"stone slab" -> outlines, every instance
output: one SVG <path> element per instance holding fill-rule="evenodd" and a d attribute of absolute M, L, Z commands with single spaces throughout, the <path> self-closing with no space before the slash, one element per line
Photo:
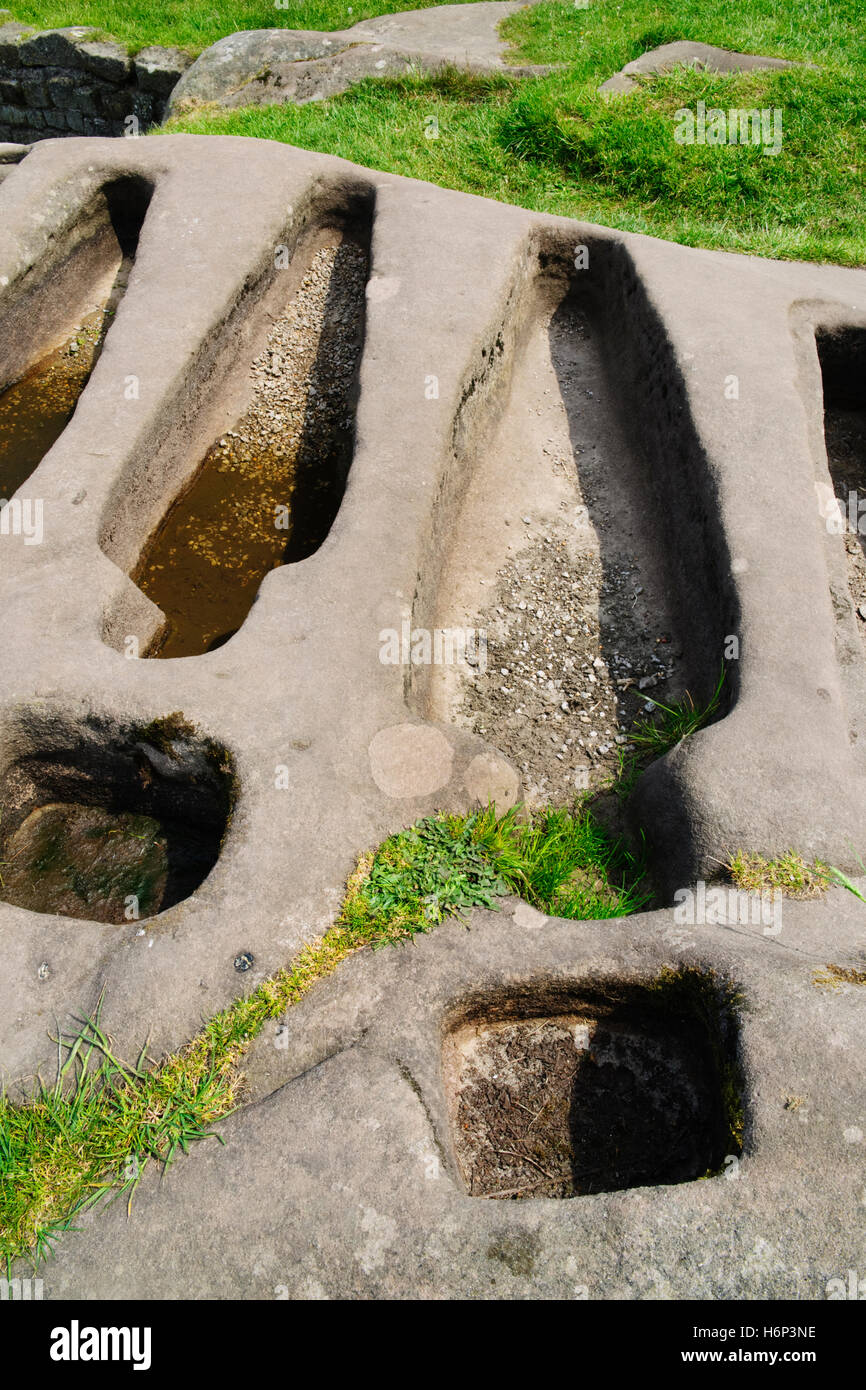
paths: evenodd
<path fill-rule="evenodd" d="M 419 574 L 432 574 L 429 537 L 436 497 L 465 399 L 480 400 L 490 345 L 511 331 L 535 245 L 588 245 L 601 289 L 613 307 L 619 284 L 630 291 L 630 337 L 683 375 L 674 418 L 688 411 L 701 456 L 711 470 L 704 502 L 728 548 L 716 562 L 736 598 L 741 650 L 731 713 L 651 766 L 632 799 L 663 894 L 715 872 L 738 845 L 772 856 L 793 847 L 856 872 L 864 777 L 848 733 L 860 697 L 838 664 L 823 525 L 815 502 L 816 453 L 808 422 L 821 420 L 820 375 L 790 331 L 792 305 L 810 303 L 810 322 L 866 321 L 866 275 L 860 271 L 779 263 L 696 250 L 541 216 L 266 142 L 174 136 L 122 141 L 44 141 L 13 169 L 3 186 L 0 255 L 10 354 L 27 351 L 28 315 L 14 324 L 13 306 L 40 273 L 48 278 L 77 218 L 104 181 L 136 173 L 156 186 L 128 290 L 75 416 L 23 491 L 44 501 L 44 542 L 33 546 L 6 535 L 2 595 L 9 622 L 1 700 L 10 733 L 7 757 L 48 737 L 54 720 L 102 708 L 112 721 L 148 720 L 178 711 L 229 746 L 237 758 L 242 798 L 220 861 L 196 895 L 155 919 L 143 938 L 134 924 L 91 936 L 101 948 L 82 958 L 79 931 L 57 918 L 50 982 L 39 978 L 50 921 L 0 904 L 9 1002 L 18 1023 L 0 1051 L 2 1071 L 11 1082 L 46 1065 L 45 1014 L 77 1009 L 106 981 L 107 1022 L 130 1053 L 150 1034 L 155 1056 L 182 1043 L 208 1014 L 278 968 L 331 919 L 356 854 L 437 805 L 468 806 L 485 799 L 475 769 L 504 786 L 496 745 L 453 725 L 438 730 L 448 751 L 440 778 L 416 777 L 405 733 L 416 729 L 421 771 L 427 758 L 426 725 L 407 705 L 403 670 L 379 662 L 379 630 L 399 625 Z M 128 600 L 136 624 L 145 600 L 124 573 L 199 456 L 182 453 L 164 476 L 142 473 L 141 460 L 206 387 L 196 377 L 203 343 L 225 341 L 224 381 L 231 377 L 231 342 L 223 326 L 246 296 L 251 267 L 265 266 L 310 197 L 344 199 L 347 189 L 371 189 L 377 204 L 356 452 L 349 490 L 326 546 L 311 561 L 269 573 L 243 629 L 224 647 L 193 660 L 132 662 L 105 641 L 107 614 Z M 711 563 L 683 525 L 678 542 L 688 603 L 697 612 L 696 578 Z M 732 370 L 751 385 L 732 422 L 723 384 Z M 231 964 L 241 949 L 256 956 L 253 980 L 240 981 Z M 121 387 L 131 370 L 148 387 L 131 410 Z M 276 765 L 290 767 L 292 795 L 273 789 Z M 440 394 L 432 410 L 423 388 L 433 362 Z M 718 656 L 703 627 L 692 634 L 715 668 Z M 653 311 L 639 318 L 634 287 L 643 284 Z M 382 506 L 400 545 L 382 546 Z M 646 404 L 647 440 L 660 428 Z M 400 755 L 383 760 L 383 738 Z"/>
<path fill-rule="evenodd" d="M 478 3 L 439 6 L 361 21 L 347 30 L 324 33 L 281 29 L 242 31 L 220 40 L 201 54 L 173 91 L 167 114 L 175 114 L 203 101 L 233 106 L 267 102 L 316 100 L 335 95 L 367 77 L 397 76 L 410 71 L 435 72 L 450 64 L 475 72 L 499 71 L 519 75 L 539 75 L 552 70 L 546 66 L 509 65 L 506 61 L 507 46 L 497 33 L 501 20 L 525 6 L 512 0 L 482 0 Z"/>
<path fill-rule="evenodd" d="M 866 1033 L 866 989 L 821 992 L 813 981 L 827 954 L 863 965 L 863 906 L 837 891 L 827 904 L 788 904 L 779 936 L 735 925 L 682 930 L 667 912 L 609 923 L 521 923 L 519 912 L 474 913 L 468 932 L 452 923 L 410 947 L 355 957 L 289 1015 L 287 1038 L 274 1025 L 260 1040 L 252 1061 L 252 1102 L 219 1128 L 226 1145 L 203 1144 L 162 1178 L 146 1176 L 128 1219 L 122 1204 L 84 1218 L 42 1271 L 46 1298 L 614 1300 L 825 1299 L 829 1283 L 866 1260 L 862 1051 Z M 662 969 L 687 965 L 714 969 L 743 989 L 741 1057 L 748 1093 L 745 1153 L 715 1178 L 556 1200 L 497 1201 L 469 1196 L 456 1167 L 443 1090 L 440 1038 L 448 1011 L 478 992 L 564 989 L 570 982 L 653 979 Z"/>
<path fill-rule="evenodd" d="M 113 927 L 0 905 L 0 1075 L 21 1096 L 54 1060 L 50 1036 L 104 996 L 103 1021 L 122 1056 L 134 1057 L 147 1037 L 154 1059 L 184 1044 L 208 1017 L 274 973 L 332 922 L 357 854 L 437 806 L 464 811 L 486 800 L 479 768 L 498 786 L 520 783 L 495 741 L 425 719 L 413 704 L 405 670 L 381 663 L 379 638 L 436 587 L 440 538 L 452 523 L 454 488 L 488 440 L 488 421 L 509 381 L 542 265 L 571 267 L 577 246 L 588 250 L 587 281 L 613 328 L 624 389 L 666 508 L 664 527 L 693 644 L 715 663 L 727 632 L 741 639 L 728 713 L 649 768 L 632 800 L 665 901 L 741 847 L 773 856 L 792 848 L 856 872 L 864 802 L 862 657 L 842 658 L 832 553 L 815 487 L 827 477 L 816 329 L 866 325 L 866 272 L 701 251 L 498 204 L 267 141 L 165 135 L 142 140 L 46 139 L 11 168 L 0 189 L 0 342 L 7 381 L 27 359 L 54 301 L 75 291 L 63 269 L 97 237 L 101 190 L 127 178 L 153 185 L 127 290 L 73 419 L 18 495 L 43 505 L 42 542 L 3 534 L 4 661 L 0 673 L 0 770 L 78 734 L 136 726 L 178 711 L 234 755 L 239 801 L 218 863 L 193 896 L 144 923 Z M 683 930 L 669 906 L 622 922 L 546 923 L 524 910 L 475 916 L 471 931 L 446 926 L 410 949 L 356 957 L 285 1020 L 287 1047 L 265 1035 L 251 1057 L 249 1106 L 224 1126 L 229 1152 L 208 1145 L 161 1184 L 147 1181 L 131 1225 L 117 1206 L 67 1238 L 49 1275 L 48 1297 L 269 1296 L 278 1285 L 299 1296 L 412 1296 L 541 1297 L 812 1297 L 863 1261 L 863 990 L 820 991 L 814 975 L 827 963 L 864 968 L 863 904 L 838 890 L 815 904 L 787 904 L 779 935 L 737 923 Z M 750 1117 L 740 1177 L 508 1207 L 466 1196 L 449 1153 L 438 1059 L 444 1018 L 473 991 L 597 978 L 645 980 L 685 963 L 726 974 L 747 994 L 741 1037 Z M 160 617 L 128 577 L 144 542 L 199 463 L 192 424 L 234 389 L 281 245 L 361 204 L 372 209 L 372 258 L 353 461 L 346 495 L 326 543 L 308 560 L 270 572 L 242 628 L 223 646 L 194 659 L 126 660 L 118 634 L 151 630 Z M 743 386 L 734 411 L 723 389 L 732 372 Z M 288 793 L 273 780 L 278 765 L 290 769 Z"/>
<path fill-rule="evenodd" d="M 670 72 L 677 66 L 695 67 L 718 73 L 781 69 L 799 65 L 783 59 L 741 53 L 690 40 L 678 40 L 649 51 L 627 64 L 599 87 L 599 91 L 610 94 L 623 93 L 633 90 L 637 86 L 635 76 Z"/>

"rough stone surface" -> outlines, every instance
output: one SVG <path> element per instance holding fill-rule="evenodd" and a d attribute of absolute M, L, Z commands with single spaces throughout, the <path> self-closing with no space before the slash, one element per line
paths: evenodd
<path fill-rule="evenodd" d="M 98 76 L 107 78 L 113 81 L 123 81 L 131 69 L 131 60 L 126 50 L 119 44 L 106 41 L 97 41 L 80 44 L 77 49 L 77 55 L 82 67 Z"/>
<path fill-rule="evenodd" d="M 141 90 L 155 93 L 166 99 L 178 81 L 178 77 L 191 63 L 190 55 L 176 48 L 163 48 L 156 45 L 138 51 L 133 61 L 135 71 Z"/>
<path fill-rule="evenodd" d="M 678 65 L 702 68 L 714 72 L 734 72 L 767 69 L 782 69 L 799 65 L 788 60 L 740 53 L 689 40 L 679 40 L 649 51 L 627 64 L 616 74 L 600 85 L 599 91 L 614 94 L 633 90 L 636 86 L 634 75 L 655 74 L 669 72 Z"/>
<path fill-rule="evenodd" d="M 507 902 L 501 914 L 474 912 L 469 931 L 448 924 L 411 947 L 355 957 L 301 1005 L 259 1037 L 250 1062 L 248 1105 L 220 1128 L 227 1147 L 203 1145 L 164 1177 L 146 1176 L 128 1219 L 122 1203 L 83 1219 L 42 1272 L 46 1298 L 537 1299 L 824 1299 L 828 1283 L 866 1260 L 866 1194 L 863 1165 L 866 1123 L 860 1062 L 866 1033 L 866 990 L 862 986 L 820 987 L 825 960 L 863 965 L 863 907 L 837 889 L 826 904 L 787 904 L 777 937 L 749 926 L 677 927 L 667 911 L 622 922 L 521 924 Z M 559 1012 L 569 997 L 613 981 L 654 981 L 667 967 L 710 969 L 742 990 L 740 1053 L 747 1098 L 744 1154 L 728 1156 L 719 1177 L 669 1185 L 647 1186 L 566 1199 L 487 1200 L 469 1196 L 455 1155 L 442 1062 L 443 1027 L 470 1002 L 499 997 L 544 1003 Z"/>
<path fill-rule="evenodd" d="M 23 38 L 19 46 L 19 56 L 21 64 L 28 67 L 42 67 L 48 65 L 75 67 L 79 65 L 78 44 L 96 34 L 96 29 L 84 27 L 68 27 L 60 29 L 37 32 Z"/>
<path fill-rule="evenodd" d="M 816 335 L 866 329 L 866 273 L 695 250 L 493 203 L 264 141 L 166 135 L 145 140 L 43 140 L 9 170 L 0 190 L 0 385 L 9 383 L 78 322 L 93 290 L 135 252 L 127 289 L 75 415 L 16 498 L 42 506 L 41 544 L 12 529 L 0 536 L 4 655 L 0 679 L 0 779 L 27 759 L 63 760 L 74 746 L 91 748 L 96 765 L 111 741 L 177 711 L 235 757 L 238 798 L 218 863 L 191 896 L 144 922 L 117 926 L 0 906 L 0 1074 L 16 1096 L 52 1070 L 52 1034 L 104 998 L 103 1023 L 128 1058 L 149 1038 L 154 1058 L 183 1044 L 206 1018 L 275 972 L 332 921 L 357 854 L 434 808 L 465 809 L 524 790 L 494 724 L 483 738 L 457 721 L 429 718 L 423 670 L 381 661 L 382 630 L 438 625 L 452 538 L 476 515 L 470 495 L 505 408 L 538 412 L 538 384 L 522 365 L 533 317 L 555 283 L 586 300 L 607 364 L 606 391 L 650 480 L 643 521 L 661 564 L 691 689 L 713 687 L 729 637 L 739 639 L 721 718 L 648 768 L 631 799 L 664 903 L 742 847 L 775 857 L 791 848 L 855 871 L 862 830 L 866 689 L 843 540 L 828 533 L 815 491 L 830 488 Z M 666 907 L 624 921 L 564 924 L 521 906 L 440 929 L 413 948 L 354 958 L 253 1048 L 247 1108 L 224 1125 L 229 1151 L 205 1146 L 161 1183 L 146 1181 L 130 1224 L 117 1204 L 65 1238 L 46 1276 L 46 1297 L 271 1296 L 278 1285 L 300 1296 L 628 1297 L 821 1297 L 828 1281 L 864 1264 L 862 1060 L 866 990 L 815 982 L 828 964 L 864 970 L 863 904 L 837 890 L 815 903 L 787 903 L 777 932 L 742 919 L 691 928 Z M 745 1152 L 732 1177 L 507 1206 L 468 1196 L 451 1149 L 440 1043 L 455 1011 L 481 996 L 555 1006 L 601 982 L 649 982 L 682 965 L 714 971 L 742 990 L 741 1047 L 747 1118 Z M 130 635 L 145 649 L 163 617 L 130 578 L 144 545 L 211 445 L 240 417 L 247 377 L 286 301 L 278 255 L 323 226 L 350 226 L 372 246 L 352 464 L 344 500 L 326 541 L 308 560 L 269 572 L 244 623 L 225 645 L 188 660 L 127 660 Z M 474 533 L 493 576 L 523 552 L 524 481 L 506 479 L 489 502 L 506 508 L 500 535 Z M 592 500 L 582 523 L 587 555 L 612 555 Z M 102 189 L 111 186 L 119 246 Z M 128 226 L 144 216 L 136 249 Z"/>
<path fill-rule="evenodd" d="M 395 76 L 414 69 L 432 73 L 448 63 L 474 71 L 498 71 L 521 75 L 537 75 L 551 70 L 547 66 L 509 66 L 505 60 L 506 46 L 497 34 L 500 21 L 525 6 L 510 0 L 482 0 L 478 3 L 438 6 L 365 20 L 347 30 L 324 33 L 281 29 L 245 31 L 228 36 L 204 51 L 180 81 L 172 94 L 168 114 L 175 114 L 197 103 L 215 101 L 228 106 L 288 101 L 303 102 L 335 95 L 367 76 Z"/>

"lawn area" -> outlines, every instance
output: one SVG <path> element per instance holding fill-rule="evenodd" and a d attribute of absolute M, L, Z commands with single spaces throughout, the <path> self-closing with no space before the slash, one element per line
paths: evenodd
<path fill-rule="evenodd" d="M 747 14 L 714 0 L 636 0 L 631 5 L 597 0 L 586 10 L 561 2 L 536 5 L 504 21 L 515 59 L 567 65 L 547 78 L 521 82 L 446 74 L 443 78 L 364 82 L 343 96 L 298 108 L 278 106 L 192 113 L 170 123 L 169 130 L 264 137 L 347 158 L 353 162 L 552 213 L 695 245 L 795 259 L 866 265 L 866 231 L 863 214 L 866 155 L 866 30 L 861 0 L 798 0 L 785 6 L 754 0 Z M 642 80 L 638 91 L 608 101 L 595 90 L 603 80 L 648 49 L 684 36 L 730 48 L 813 63 L 815 68 L 719 75 L 688 71 Z M 763 146 L 679 144 L 674 139 L 677 109 L 695 109 L 698 101 L 723 109 L 780 109 L 782 147 L 772 155 Z"/>
<path fill-rule="evenodd" d="M 752 0 L 746 9 L 713 0 L 594 0 L 586 9 L 550 0 L 509 17 L 502 25 L 515 61 L 562 64 L 553 76 L 522 82 L 447 74 L 440 78 L 365 82 L 338 98 L 305 106 L 193 112 L 170 123 L 173 131 L 234 134 L 278 140 L 373 167 L 524 206 L 694 245 L 793 259 L 866 265 L 863 193 L 866 164 L 866 29 L 863 0 Z M 268 27 L 336 29 L 377 14 L 427 6 L 423 0 L 287 0 L 285 9 L 268 0 L 217 0 L 201 8 L 176 0 L 152 8 L 139 0 L 24 0 L 11 6 L 15 19 L 38 25 L 93 24 L 136 49 L 155 42 L 197 51 L 235 30 Z M 800 69 L 719 76 L 688 71 L 642 80 L 637 91 L 608 101 L 598 95 L 598 84 L 648 49 L 682 38 L 813 64 Z M 782 147 L 773 155 L 763 146 L 677 144 L 675 112 L 701 102 L 710 107 L 780 111 Z"/>
<path fill-rule="evenodd" d="M 448 0 L 289 0 L 280 8 L 271 0 L 212 0 L 212 4 L 196 5 L 187 0 L 161 0 L 157 6 L 142 0 L 36 0 L 32 3 L 14 3 L 8 6 L 15 21 L 44 28 L 89 25 L 125 43 L 133 51 L 154 44 L 179 47 L 196 54 L 224 36 L 241 30 L 276 28 L 332 30 L 346 28 L 363 19 L 382 14 L 424 8 L 433 3 L 448 3 Z"/>

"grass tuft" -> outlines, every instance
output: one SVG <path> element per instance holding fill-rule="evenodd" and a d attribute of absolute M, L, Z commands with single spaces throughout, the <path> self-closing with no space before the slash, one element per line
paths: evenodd
<path fill-rule="evenodd" d="M 636 722 L 629 735 L 630 740 L 637 748 L 642 757 L 658 758 L 668 752 L 679 743 L 713 721 L 720 712 L 725 673 L 723 667 L 711 698 L 704 704 L 696 704 L 689 692 L 685 694 L 684 699 L 669 706 L 656 701 L 652 702 L 655 707 L 650 717 Z"/>
<path fill-rule="evenodd" d="M 819 895 L 829 887 L 831 871 L 828 866 L 817 860 L 810 865 L 797 853 L 792 851 L 774 860 L 769 860 L 757 854 L 740 851 L 733 855 L 725 866 L 737 888 L 747 892 L 780 891 L 791 898 L 811 898 Z"/>
<path fill-rule="evenodd" d="M 866 986 L 866 970 L 859 970 L 834 964 L 827 964 L 823 970 L 814 972 L 813 982 L 816 987 L 835 992 L 841 991 L 844 985 L 848 984 L 862 987 Z"/>
<path fill-rule="evenodd" d="M 645 867 L 642 856 L 628 851 L 621 840 L 611 840 L 588 807 L 572 812 L 551 807 L 535 814 L 528 822 L 519 822 L 516 809 L 497 819 L 492 809 L 476 817 L 473 832 L 513 892 L 546 913 L 575 920 L 599 920 L 633 914 L 647 906 L 651 898 L 645 883 Z"/>
<path fill-rule="evenodd" d="M 861 890 L 845 873 L 834 866 L 830 866 L 828 872 L 834 884 L 844 888 L 860 900 L 866 902 L 866 896 Z M 855 857 L 862 872 L 866 875 L 866 866 L 860 856 L 855 853 Z"/>
<path fill-rule="evenodd" d="M 608 787 L 622 802 L 630 796 L 641 774 L 651 762 L 663 756 L 685 739 L 714 721 L 721 713 L 725 671 L 723 666 L 717 684 L 710 699 L 704 704 L 696 703 L 688 691 L 683 700 L 668 706 L 652 700 L 653 710 L 650 716 L 637 719 L 628 735 L 633 751 L 620 750 L 618 769 L 611 779 Z"/>

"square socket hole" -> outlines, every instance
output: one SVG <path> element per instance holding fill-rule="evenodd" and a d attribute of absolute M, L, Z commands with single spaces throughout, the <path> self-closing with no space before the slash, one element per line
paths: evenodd
<path fill-rule="evenodd" d="M 616 1190 L 686 1182 L 724 1171 L 726 1158 L 741 1153 L 743 1119 L 741 1078 L 737 1058 L 737 998 L 731 987 L 711 973 L 692 968 L 665 972 L 650 983 L 610 985 L 580 993 L 557 988 L 473 1001 L 451 1016 L 444 1040 L 443 1065 L 454 1152 L 468 1195 L 516 1200 L 533 1197 L 564 1198 Z"/>

